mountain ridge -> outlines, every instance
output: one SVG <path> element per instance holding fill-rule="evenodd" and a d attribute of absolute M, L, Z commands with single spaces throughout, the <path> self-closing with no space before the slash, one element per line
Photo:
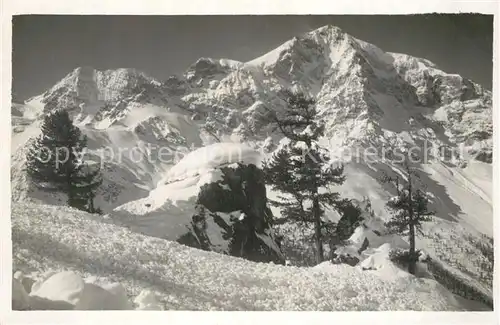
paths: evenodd
<path fill-rule="evenodd" d="M 403 54 L 387 53 L 376 46 L 352 37 L 335 26 L 327 25 L 289 40 L 271 51 L 253 60 L 242 62 L 225 59 L 201 58 L 188 67 L 183 75 L 170 77 L 163 82 L 133 68 L 100 71 L 90 67 L 76 68 L 47 91 L 16 107 L 13 113 L 20 125 L 14 125 L 19 131 L 45 112 L 55 108 L 64 108 L 72 112 L 76 122 L 88 130 L 91 140 L 104 131 L 119 130 L 135 138 L 160 145 L 171 145 L 197 146 L 215 141 L 211 135 L 204 131 L 209 124 L 219 138 L 234 141 L 266 142 L 272 149 L 279 139 L 265 120 L 266 111 L 283 109 L 284 103 L 281 92 L 286 89 L 301 91 L 315 99 L 327 127 L 325 140 L 332 151 L 342 151 L 348 146 L 368 145 L 382 147 L 405 143 L 412 145 L 430 140 L 438 147 L 456 148 L 461 142 L 465 142 L 469 151 L 490 163 L 492 148 L 491 93 L 469 80 L 440 70 L 430 61 Z M 187 140 L 179 129 L 181 123 L 189 129 Z M 465 163 L 459 156 L 449 161 L 457 166 Z M 191 136 L 195 129 L 200 129 L 199 135 Z"/>

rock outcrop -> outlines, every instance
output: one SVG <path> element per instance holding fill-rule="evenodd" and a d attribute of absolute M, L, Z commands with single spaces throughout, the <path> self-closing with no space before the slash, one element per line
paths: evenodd
<path fill-rule="evenodd" d="M 252 164 L 248 165 L 238 164 L 236 168 L 226 167 L 221 168 L 222 180 L 203 185 L 198 195 L 196 209 L 196 213 L 192 219 L 192 231 L 180 238 L 178 242 L 207 250 L 212 250 L 212 244 L 207 233 L 207 220 L 211 221 L 221 228 L 224 237 L 228 242 L 227 253 L 233 256 L 237 256 L 255 261 L 285 263 L 277 241 L 271 231 L 272 213 L 267 204 L 266 191 L 262 171 Z"/>
<path fill-rule="evenodd" d="M 216 143 L 193 151 L 188 154 L 169 170 L 165 178 L 148 197 L 128 203 L 115 209 L 111 215 L 116 221 L 131 229 L 148 235 L 177 241 L 182 244 L 201 249 L 244 258 L 255 261 L 264 262 L 284 263 L 284 258 L 272 228 L 273 216 L 268 204 L 263 173 L 257 166 L 260 158 L 260 153 L 245 145 L 238 143 Z"/>

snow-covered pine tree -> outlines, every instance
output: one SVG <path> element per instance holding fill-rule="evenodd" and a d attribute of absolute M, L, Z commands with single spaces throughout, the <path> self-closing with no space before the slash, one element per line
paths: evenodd
<path fill-rule="evenodd" d="M 410 157 L 406 153 L 403 163 L 406 179 L 406 184 L 402 185 L 398 176 L 394 177 L 385 176 L 384 181 L 395 184 L 397 191 L 397 196 L 388 201 L 387 205 L 393 212 L 391 219 L 385 224 L 390 232 L 408 236 L 410 246 L 408 254 L 408 272 L 414 275 L 416 271 L 416 263 L 418 259 L 415 242 L 416 231 L 422 232 L 421 223 L 431 221 L 431 217 L 434 213 L 428 210 L 429 200 L 426 194 L 418 188 L 416 180 L 418 176 L 416 169 L 410 166 Z M 400 190 L 400 184 L 402 187 Z"/>
<path fill-rule="evenodd" d="M 324 259 L 323 246 L 325 228 L 331 228 L 331 222 L 324 220 L 324 207 L 335 207 L 342 201 L 338 193 L 328 191 L 329 186 L 344 183 L 343 166 L 332 165 L 327 152 L 318 145 L 319 138 L 323 135 L 324 127 L 319 121 L 314 100 L 306 97 L 300 93 L 286 92 L 286 98 L 287 106 L 285 112 L 279 116 L 275 112 L 270 112 L 270 116 L 277 127 L 289 141 L 278 149 L 268 161 L 264 162 L 263 167 L 267 181 L 274 190 L 285 193 L 276 200 L 270 202 L 276 206 L 280 207 L 282 213 L 288 220 L 310 224 L 314 224 L 314 237 L 317 263 L 321 263 Z"/>
<path fill-rule="evenodd" d="M 27 160 L 27 172 L 30 177 L 36 184 L 48 189 L 63 191 L 67 191 L 70 187 L 72 177 L 78 170 L 79 166 L 76 154 L 82 151 L 86 144 L 79 129 L 74 125 L 67 112 L 63 110 L 59 110 L 46 115 L 41 126 L 41 135 L 37 138 L 29 149 L 26 156 Z"/>
<path fill-rule="evenodd" d="M 78 203 L 84 195 L 89 198 L 95 196 L 95 185 L 89 186 L 89 180 L 97 177 L 99 173 L 94 174 L 94 172 L 88 173 L 83 167 L 86 165 L 79 161 L 79 157 L 86 146 L 87 141 L 86 137 L 82 135 L 80 130 L 74 124 L 66 110 L 57 110 L 45 116 L 41 128 L 41 134 L 33 143 L 29 148 L 26 157 L 26 170 L 29 177 L 35 185 L 45 190 L 60 191 L 68 194 L 68 204 L 79 209 L 87 210 L 82 204 Z M 87 203 L 87 206 L 93 206 L 93 203 Z"/>
<path fill-rule="evenodd" d="M 92 213 L 101 213 L 102 211 L 94 206 L 94 201 L 98 187 L 102 184 L 102 176 L 99 168 L 93 168 L 92 166 L 86 165 L 80 169 L 80 171 L 74 178 L 73 184 L 68 195 L 68 202 L 70 206 Z M 98 166 L 96 163 L 94 166 Z"/>

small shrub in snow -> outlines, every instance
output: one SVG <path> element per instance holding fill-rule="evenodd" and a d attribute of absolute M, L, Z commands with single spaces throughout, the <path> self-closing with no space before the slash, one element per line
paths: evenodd
<path fill-rule="evenodd" d="M 426 256 L 422 251 L 418 250 L 416 250 L 413 260 L 411 257 L 409 250 L 399 249 L 392 249 L 389 254 L 389 257 L 391 261 L 403 267 L 407 267 L 410 262 L 414 262 L 415 263 L 419 261 L 426 262 L 427 257 L 424 256 Z M 422 260 L 421 256 L 425 258 Z"/>
<path fill-rule="evenodd" d="M 331 262 L 334 264 L 347 264 L 351 266 L 354 266 L 358 264 L 360 260 L 357 257 L 349 255 L 350 254 L 343 255 L 345 254 L 340 254 L 332 253 L 332 257 Z"/>

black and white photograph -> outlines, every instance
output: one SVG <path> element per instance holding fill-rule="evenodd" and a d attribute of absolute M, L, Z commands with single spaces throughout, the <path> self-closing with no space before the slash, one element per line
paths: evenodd
<path fill-rule="evenodd" d="M 386 15 L 133 15 L 17 14 L 12 16 L 12 70 L 10 124 L 10 172 L 9 209 L 11 260 L 11 309 L 25 313 L 43 310 L 232 311 L 437 311 L 492 312 L 494 308 L 493 125 L 493 14 L 469 12 Z"/>

